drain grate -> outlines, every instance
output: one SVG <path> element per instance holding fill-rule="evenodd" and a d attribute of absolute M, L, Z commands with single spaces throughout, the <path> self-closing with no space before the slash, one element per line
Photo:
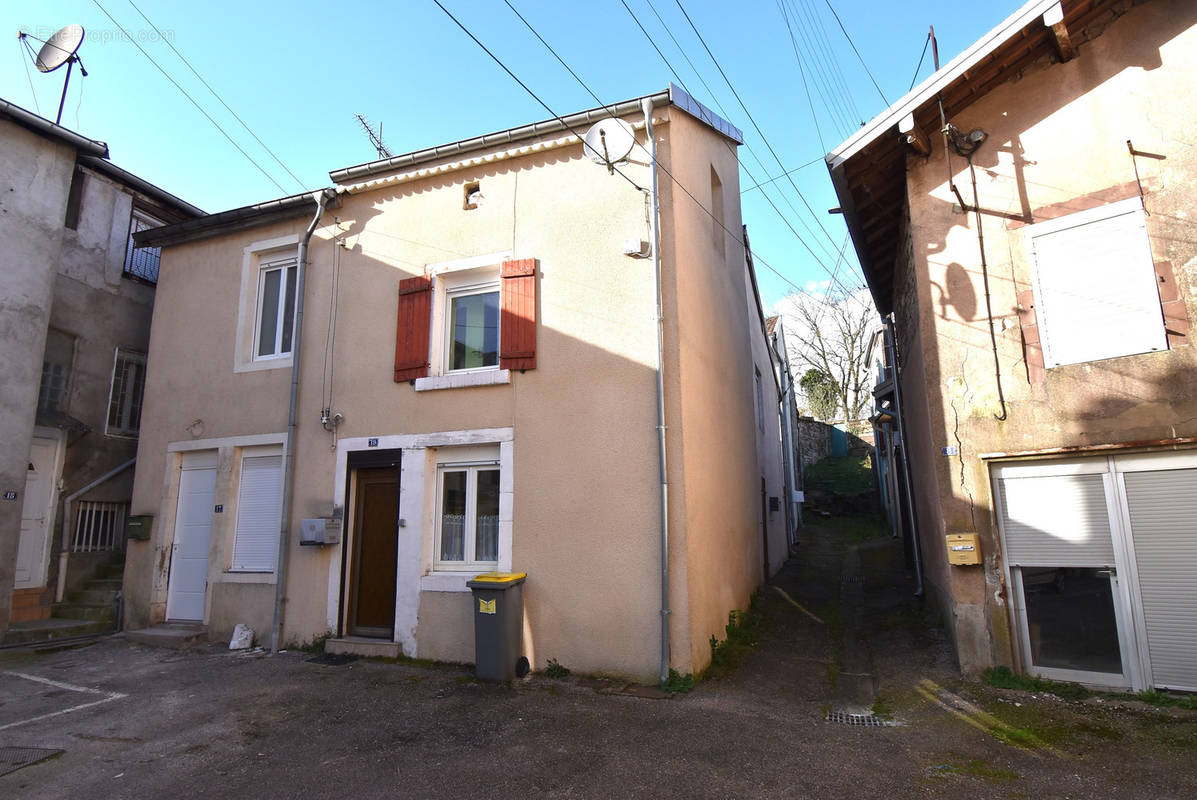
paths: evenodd
<path fill-rule="evenodd" d="M 64 751 L 59 749 L 30 747 L 8 746 L 0 746 L 0 775 L 5 775 L 27 766 L 61 755 Z"/>
<path fill-rule="evenodd" d="M 309 663 L 313 663 L 332 666 L 342 666 L 358 660 L 361 656 L 345 653 L 335 654 L 325 653 L 305 660 Z"/>
<path fill-rule="evenodd" d="M 887 723 L 879 718 L 873 713 L 853 713 L 842 711 L 830 711 L 826 714 L 825 721 L 832 722 L 854 726 L 869 727 L 887 727 Z"/>

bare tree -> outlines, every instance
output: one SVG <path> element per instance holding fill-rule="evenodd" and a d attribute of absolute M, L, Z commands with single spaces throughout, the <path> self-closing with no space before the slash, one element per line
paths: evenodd
<path fill-rule="evenodd" d="M 858 419 L 867 406 L 871 391 L 869 384 L 868 346 L 871 335 L 877 324 L 877 315 L 868 291 L 862 288 L 851 293 L 832 287 L 826 293 L 810 292 L 792 292 L 775 305 L 775 311 L 783 316 L 791 360 L 799 374 L 815 369 L 828 379 L 824 385 L 836 393 L 836 411 L 849 420 Z M 819 398 L 808 397 L 806 406 L 813 411 L 813 405 L 822 405 Z"/>

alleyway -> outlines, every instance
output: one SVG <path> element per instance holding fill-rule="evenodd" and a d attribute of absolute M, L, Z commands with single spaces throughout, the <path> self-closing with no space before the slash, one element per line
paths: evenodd
<path fill-rule="evenodd" d="M 113 638 L 87 648 L 42 656 L 0 655 L 0 758 L 17 759 L 16 746 L 62 751 L 59 756 L 0 776 L 0 796 L 17 798 L 282 797 L 542 797 L 1079 798 L 1083 797 L 1182 798 L 1197 796 L 1197 714 L 1106 699 L 1070 703 L 1048 695 L 1000 690 L 956 677 L 947 644 L 913 599 L 896 544 L 863 519 L 822 520 L 803 529 L 800 552 L 759 598 L 760 635 L 730 675 L 700 682 L 694 692 L 659 700 L 622 693 L 620 684 L 573 676 L 504 687 L 476 683 L 467 669 L 358 661 L 338 666 L 309 662 L 310 654 L 244 655 L 215 646 L 188 653 L 144 649 Z"/>

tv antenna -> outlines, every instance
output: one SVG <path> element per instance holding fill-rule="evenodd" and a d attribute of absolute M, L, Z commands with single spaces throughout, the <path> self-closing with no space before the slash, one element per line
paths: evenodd
<path fill-rule="evenodd" d="M 85 34 L 84 28 L 77 24 L 71 24 L 59 29 L 47 40 L 41 40 L 23 31 L 18 33 L 18 38 L 33 56 L 32 49 L 26 40 L 28 37 L 41 42 L 42 46 L 34 58 L 34 62 L 39 72 L 48 73 L 60 68 L 64 63 L 68 66 L 55 124 L 60 124 L 72 70 L 74 63 L 79 63 L 82 76 L 87 78 L 88 74 L 77 53 Z"/>
<path fill-rule="evenodd" d="M 390 158 L 394 155 L 385 145 L 382 138 L 382 122 L 379 123 L 377 134 L 375 133 L 367 119 L 361 114 L 355 114 L 357 119 L 366 132 L 372 144 L 376 149 L 379 159 Z"/>

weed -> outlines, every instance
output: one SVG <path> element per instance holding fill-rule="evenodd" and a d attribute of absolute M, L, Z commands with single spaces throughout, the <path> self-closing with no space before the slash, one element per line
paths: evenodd
<path fill-rule="evenodd" d="M 683 675 L 671 668 L 666 681 L 662 684 L 662 688 L 667 692 L 674 693 L 689 693 L 694 689 L 695 683 L 693 673 L 687 673 Z"/>
<path fill-rule="evenodd" d="M 1137 699 L 1154 706 L 1161 707 L 1174 707 L 1187 710 L 1197 710 L 1197 695 L 1178 696 L 1167 694 L 1153 688 L 1140 692 L 1136 695 Z"/>
<path fill-rule="evenodd" d="M 732 610 L 729 614 L 729 620 L 725 628 L 726 637 L 721 643 L 715 635 L 710 636 L 710 643 L 712 654 L 711 662 L 704 674 L 704 678 L 720 678 L 730 674 L 738 664 L 745 653 L 756 645 L 763 626 L 763 618 L 760 612 L 759 592 L 753 595 L 748 611 Z"/>
<path fill-rule="evenodd" d="M 1080 684 L 1051 681 L 1029 676 L 1013 674 L 1009 668 L 1002 666 L 986 668 L 982 675 L 982 679 L 986 684 L 999 688 L 1048 693 L 1070 700 L 1082 700 L 1092 693 Z"/>
<path fill-rule="evenodd" d="M 870 458 L 868 456 L 860 457 L 846 456 L 848 457 L 827 457 L 807 468 L 805 474 L 807 487 L 836 492 L 859 492 L 869 490 L 873 484 L 873 477 Z"/>
<path fill-rule="evenodd" d="M 1022 776 L 1011 770 L 993 766 L 980 759 L 971 759 L 961 770 L 964 774 L 981 779 L 987 782 L 996 784 L 1009 783 L 1017 780 Z"/>
<path fill-rule="evenodd" d="M 288 649 L 310 653 L 315 655 L 319 655 L 325 653 L 325 645 L 328 639 L 332 638 L 333 632 L 329 631 L 302 642 L 295 641 L 288 645 Z"/>
<path fill-rule="evenodd" d="M 562 665 L 554 658 L 548 658 L 544 672 L 545 676 L 551 678 L 563 678 L 569 674 L 570 670 L 566 667 Z"/>
<path fill-rule="evenodd" d="M 876 718 L 885 721 L 892 720 L 894 716 L 894 711 L 883 697 L 879 696 L 874 700 L 871 710 Z"/>

